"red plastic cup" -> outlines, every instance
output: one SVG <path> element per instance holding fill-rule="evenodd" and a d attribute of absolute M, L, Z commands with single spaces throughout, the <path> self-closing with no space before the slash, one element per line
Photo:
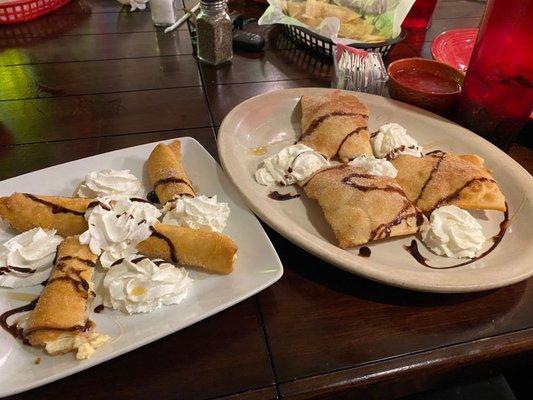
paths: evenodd
<path fill-rule="evenodd" d="M 438 0 L 416 0 L 403 22 L 402 26 L 404 29 L 419 30 L 425 30 L 427 29 Z"/>
<path fill-rule="evenodd" d="M 459 112 L 462 124 L 502 148 L 507 149 L 520 131 L 533 112 L 533 52 L 530 47 L 533 42 L 533 30 L 531 26 L 533 19 L 533 0 L 489 0 L 465 78 L 459 105 Z"/>

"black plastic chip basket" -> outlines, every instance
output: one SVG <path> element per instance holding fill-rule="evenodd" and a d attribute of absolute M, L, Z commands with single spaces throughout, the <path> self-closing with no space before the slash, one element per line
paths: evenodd
<path fill-rule="evenodd" d="M 315 53 L 325 57 L 332 58 L 334 44 L 331 40 L 303 27 L 292 25 L 283 25 L 283 32 L 297 45 L 301 45 Z M 405 38 L 406 34 L 403 29 L 397 37 L 384 42 L 372 43 L 356 43 L 349 45 L 352 47 L 369 51 L 380 52 L 384 58 L 388 55 L 394 45 L 402 41 Z"/>

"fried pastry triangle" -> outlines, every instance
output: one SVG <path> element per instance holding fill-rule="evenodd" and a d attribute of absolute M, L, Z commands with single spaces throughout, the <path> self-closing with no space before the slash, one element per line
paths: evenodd
<path fill-rule="evenodd" d="M 423 157 L 417 157 L 402 155 L 391 161 L 398 171 L 396 179 L 405 192 L 408 198 L 425 213 L 429 214 L 436 208 L 443 205 L 455 205 L 464 209 L 489 209 L 501 211 L 506 211 L 505 198 L 491 174 L 484 165 L 484 160 L 476 155 L 460 155 L 438 151 L 427 154 Z"/>
<path fill-rule="evenodd" d="M 307 182 L 302 185 L 305 193 L 309 198 L 317 200 L 324 213 L 326 219 L 332 228 L 341 248 L 347 248 L 363 244 L 380 239 L 417 233 L 427 220 L 421 212 L 409 201 L 401 188 L 392 178 L 367 174 L 364 170 L 344 163 L 344 165 L 324 169 L 314 174 Z"/>
<path fill-rule="evenodd" d="M 301 133 L 299 142 L 311 147 L 328 159 L 338 156 L 342 161 L 346 162 L 362 154 L 373 155 L 370 140 L 370 134 L 367 129 L 369 112 L 368 108 L 364 105 L 353 95 L 346 95 L 336 91 L 328 95 L 316 96 L 302 96 L 300 103 L 302 112 L 301 121 Z"/>

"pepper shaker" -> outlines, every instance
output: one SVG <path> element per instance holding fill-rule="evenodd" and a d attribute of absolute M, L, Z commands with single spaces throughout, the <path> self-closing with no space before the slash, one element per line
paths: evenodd
<path fill-rule="evenodd" d="M 200 12 L 196 19 L 197 31 L 197 55 L 200 60 L 211 65 L 218 65 L 230 61 L 233 56 L 232 40 L 233 36 L 233 24 L 229 15 L 226 0 L 201 0 L 200 5 Z"/>

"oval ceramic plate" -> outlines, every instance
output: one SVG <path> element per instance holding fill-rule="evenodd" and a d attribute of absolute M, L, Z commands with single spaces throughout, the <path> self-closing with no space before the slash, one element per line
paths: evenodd
<path fill-rule="evenodd" d="M 437 36 L 433 41 L 431 45 L 431 52 L 434 59 L 449 65 L 463 72 L 467 70 L 468 66 L 476 40 L 479 29 L 477 28 L 462 28 L 460 29 L 455 29 L 444 32 Z"/>
<path fill-rule="evenodd" d="M 533 177 L 503 152 L 482 138 L 447 120 L 415 107 L 383 97 L 360 93 L 356 96 L 370 108 L 369 131 L 375 131 L 383 124 L 390 122 L 401 123 L 424 147 L 426 152 L 437 149 L 461 153 L 476 153 L 486 160 L 507 199 L 511 220 L 508 231 L 496 249 L 486 257 L 464 267 L 444 270 L 429 269 L 418 263 L 405 249 L 413 237 L 402 237 L 378 241 L 368 245 L 373 250 L 370 259 L 357 256 L 357 249 L 346 251 L 337 247 L 332 231 L 326 222 L 318 205 L 303 196 L 289 201 L 276 201 L 267 197 L 269 189 L 256 183 L 253 174 L 263 159 L 295 141 L 299 130 L 299 98 L 305 94 L 324 94 L 333 89 L 299 88 L 272 92 L 249 99 L 232 110 L 221 124 L 218 139 L 219 156 L 226 172 L 254 212 L 274 229 L 294 243 L 330 263 L 356 274 L 391 285 L 429 292 L 466 292 L 486 290 L 511 284 L 525 279 L 533 274 L 533 246 L 529 243 L 533 232 Z M 473 213 L 484 228 L 485 237 L 489 238 L 497 233 L 503 217 L 501 212 L 489 211 Z M 421 252 L 437 267 L 449 266 L 457 261 L 432 254 L 422 246 Z M 296 192 L 295 187 L 277 189 L 284 192 Z M 488 240 L 484 249 L 492 243 Z"/>

